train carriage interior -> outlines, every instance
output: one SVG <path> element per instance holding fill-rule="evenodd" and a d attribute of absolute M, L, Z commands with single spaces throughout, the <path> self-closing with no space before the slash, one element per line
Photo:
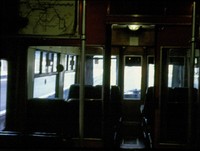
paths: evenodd
<path fill-rule="evenodd" d="M 200 149 L 200 79 L 199 75 L 200 67 L 200 1 L 194 0 L 111 0 L 0 0 L 0 7 L 0 94 L 0 150 L 20 149 L 41 150 L 111 150 L 116 151 L 137 150 L 196 149 Z"/>

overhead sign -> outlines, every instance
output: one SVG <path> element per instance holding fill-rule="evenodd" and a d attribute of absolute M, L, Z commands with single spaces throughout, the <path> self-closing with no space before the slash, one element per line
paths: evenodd
<path fill-rule="evenodd" d="M 58 36 L 75 34 L 76 30 L 76 24 L 77 14 L 76 10 L 77 4 L 76 0 L 20 0 L 19 11 L 20 16 L 28 19 L 28 23 L 27 24 L 24 28 L 20 29 L 19 34 L 38 35 L 54 35 Z"/>

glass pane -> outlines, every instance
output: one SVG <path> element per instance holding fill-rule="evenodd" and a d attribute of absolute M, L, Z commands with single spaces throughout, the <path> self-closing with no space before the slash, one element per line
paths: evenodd
<path fill-rule="evenodd" d="M 5 128 L 6 112 L 7 96 L 7 82 L 8 72 L 8 68 L 7 61 L 5 60 L 0 60 L 0 120 L 1 118 L 0 123 L 0 130 L 3 130 Z"/>
<path fill-rule="evenodd" d="M 93 59 L 93 85 L 102 85 L 103 81 L 103 56 L 94 56 Z"/>
<path fill-rule="evenodd" d="M 124 76 L 124 98 L 127 99 L 132 99 L 139 100 L 141 97 L 141 84 L 142 72 L 141 61 L 141 57 L 136 57 L 126 56 L 125 59 Z"/>
<path fill-rule="evenodd" d="M 195 62 L 194 73 L 194 88 L 198 89 L 199 85 L 199 63 L 198 58 L 195 58 Z"/>
<path fill-rule="evenodd" d="M 185 84 L 184 77 L 185 73 L 184 72 L 184 62 L 185 62 L 183 57 L 170 57 L 170 64 L 168 66 L 168 87 L 183 87 L 185 86 L 184 82 Z"/>
<path fill-rule="evenodd" d="M 52 72 L 53 66 L 53 53 L 47 53 L 47 68 L 48 72 L 47 70 L 48 73 Z"/>
<path fill-rule="evenodd" d="M 76 56 L 70 55 L 69 54 L 68 61 L 68 70 L 75 70 L 76 68 Z M 67 60 L 67 59 L 68 58 L 64 59 Z"/>
<path fill-rule="evenodd" d="M 47 52 L 42 52 L 42 73 L 47 73 Z"/>
<path fill-rule="evenodd" d="M 65 55 L 65 59 L 64 70 L 68 70 L 68 55 Z"/>
<path fill-rule="evenodd" d="M 68 70 L 73 70 L 73 56 L 70 55 L 68 58 Z"/>
<path fill-rule="evenodd" d="M 172 87 L 172 75 L 173 69 L 173 65 L 168 65 L 168 87 Z"/>
<path fill-rule="evenodd" d="M 73 70 L 77 69 L 76 68 L 76 56 L 73 56 L 72 69 Z"/>
<path fill-rule="evenodd" d="M 63 96 L 65 99 L 68 98 L 68 92 L 70 85 L 74 84 L 75 82 L 75 72 L 65 72 L 64 79 L 64 85 Z"/>
<path fill-rule="evenodd" d="M 111 82 L 110 80 L 111 83 L 109 84 L 113 85 L 117 85 L 117 57 L 116 56 L 112 56 L 111 59 L 111 76 L 110 74 L 111 78 Z"/>
<path fill-rule="evenodd" d="M 40 72 L 40 58 L 41 52 L 39 51 L 35 51 L 35 69 L 34 73 L 37 74 L 41 73 Z"/>
<path fill-rule="evenodd" d="M 57 71 L 56 66 L 57 68 L 57 57 L 58 59 L 57 53 L 54 53 L 54 54 L 53 58 L 54 56 L 53 61 L 53 72 L 56 72 Z"/>
<path fill-rule="evenodd" d="M 39 97 L 37 98 L 53 98 L 55 97 L 55 93 L 56 79 L 56 75 L 51 75 L 53 76 L 49 76 L 34 78 L 34 88 L 33 97 L 35 98 Z"/>
<path fill-rule="evenodd" d="M 148 57 L 148 87 L 154 86 L 154 80 L 155 72 L 155 68 L 154 57 Z"/>

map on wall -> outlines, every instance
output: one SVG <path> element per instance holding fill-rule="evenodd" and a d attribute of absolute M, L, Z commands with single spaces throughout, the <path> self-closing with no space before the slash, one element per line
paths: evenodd
<path fill-rule="evenodd" d="M 55 36 L 70 35 L 75 33 L 76 19 L 76 9 L 77 5 L 76 4 L 76 0 L 20 0 L 19 11 L 20 16 L 28 19 L 28 23 L 27 24 L 24 28 L 20 29 L 19 34 L 34 35 L 53 35 Z"/>

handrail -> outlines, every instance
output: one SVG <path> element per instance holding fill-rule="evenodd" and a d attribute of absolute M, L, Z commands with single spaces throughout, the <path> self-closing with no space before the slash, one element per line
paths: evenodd
<path fill-rule="evenodd" d="M 192 90 L 194 86 L 193 81 L 194 83 L 194 67 L 195 51 L 195 37 L 196 39 L 195 35 L 196 29 L 195 30 L 196 26 L 196 3 L 194 0 L 193 4 L 192 25 L 192 31 L 191 46 L 190 59 L 189 74 L 188 73 L 189 77 L 188 84 L 189 88 L 188 97 L 188 140 L 189 146 L 192 142 L 191 143 L 192 134 Z"/>
<path fill-rule="evenodd" d="M 82 30 L 81 39 L 82 43 L 81 47 L 82 46 L 81 56 L 81 60 L 80 77 L 80 96 L 79 113 L 79 131 L 80 139 L 82 140 L 84 136 L 84 98 L 85 94 L 84 90 L 85 80 L 85 51 L 86 43 L 85 45 L 86 41 L 85 30 L 86 17 L 85 19 L 86 15 L 86 0 L 83 0 L 82 3 Z"/>

